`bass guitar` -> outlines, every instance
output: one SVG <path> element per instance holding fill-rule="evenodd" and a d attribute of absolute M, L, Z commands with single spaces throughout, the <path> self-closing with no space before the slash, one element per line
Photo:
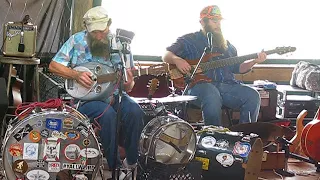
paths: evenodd
<path fill-rule="evenodd" d="M 320 119 L 320 115 L 319 110 L 320 112 L 320 106 L 313 120 L 306 124 L 306 125 L 303 129 L 301 137 L 301 146 L 304 153 L 311 159 L 315 161 L 320 162 Z"/>
<path fill-rule="evenodd" d="M 204 75 L 203 73 L 209 70 L 219 68 L 226 66 L 237 64 L 239 64 L 247 60 L 254 59 L 258 57 L 258 53 L 241 56 L 232 57 L 224 59 L 212 61 L 210 61 L 211 59 L 220 55 L 222 55 L 218 53 L 210 53 L 206 55 L 205 55 L 201 63 L 200 63 L 193 80 L 190 84 L 190 87 L 194 86 L 196 83 L 201 82 L 211 82 L 211 79 Z M 180 89 L 184 89 L 186 85 L 186 80 L 188 80 L 190 75 L 191 74 L 184 74 L 180 72 L 174 64 L 170 64 L 169 68 L 169 72 L 170 76 L 174 83 L 174 86 Z M 280 55 L 290 52 L 293 52 L 297 49 L 294 47 L 278 47 L 276 48 L 265 52 L 267 55 L 276 53 Z M 192 67 L 192 71 L 193 71 L 198 63 L 199 60 L 186 60 Z"/>
<path fill-rule="evenodd" d="M 68 94 L 73 97 L 77 99 L 88 101 L 89 100 L 102 100 L 110 96 L 114 89 L 115 83 L 118 79 L 118 75 L 112 67 L 98 63 L 94 62 L 90 62 L 74 68 L 73 69 L 80 72 L 86 71 L 91 73 L 91 78 L 94 82 L 89 89 L 83 86 L 73 79 L 67 79 L 65 82 L 65 88 Z M 157 76 L 163 74 L 168 73 L 168 66 L 166 63 L 162 63 L 162 64 L 150 66 L 149 68 L 140 69 L 140 68 L 136 70 L 132 70 L 133 76 L 136 77 L 143 75 L 148 75 L 148 74 Z"/>

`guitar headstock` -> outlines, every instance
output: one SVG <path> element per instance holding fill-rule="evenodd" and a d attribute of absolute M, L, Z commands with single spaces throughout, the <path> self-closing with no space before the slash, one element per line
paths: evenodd
<path fill-rule="evenodd" d="M 147 87 L 148 87 L 148 98 L 151 99 L 151 98 L 157 89 L 158 89 L 159 85 L 159 80 L 156 78 L 152 78 L 154 79 L 149 80 Z"/>
<path fill-rule="evenodd" d="M 150 66 L 148 69 L 148 74 L 150 74 L 155 76 L 164 75 L 162 74 L 167 74 L 169 71 L 169 65 L 166 63 L 161 63 L 163 64 L 158 64 Z"/>
<path fill-rule="evenodd" d="M 281 55 L 286 53 L 293 52 L 296 50 L 296 47 L 292 47 L 288 46 L 290 47 L 277 47 L 275 50 L 277 54 Z"/>

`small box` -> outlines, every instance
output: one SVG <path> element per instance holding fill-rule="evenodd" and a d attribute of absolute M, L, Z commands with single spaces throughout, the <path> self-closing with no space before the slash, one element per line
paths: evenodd
<path fill-rule="evenodd" d="M 6 56 L 30 57 L 31 57 L 35 56 L 36 46 L 37 26 L 33 25 L 34 24 L 28 23 L 24 24 L 20 22 L 9 22 L 5 24 L 4 23 L 3 40 L 3 54 Z"/>

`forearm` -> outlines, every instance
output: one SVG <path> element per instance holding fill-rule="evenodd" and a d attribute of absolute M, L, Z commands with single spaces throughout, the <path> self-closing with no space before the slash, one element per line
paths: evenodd
<path fill-rule="evenodd" d="M 162 60 L 167 63 L 171 64 L 175 64 L 179 61 L 183 60 L 183 59 L 177 56 L 173 53 L 169 51 L 167 51 L 163 57 Z"/>
<path fill-rule="evenodd" d="M 255 60 L 248 60 L 244 62 L 240 65 L 239 70 L 240 73 L 245 73 L 251 70 L 252 67 L 256 64 Z"/>
<path fill-rule="evenodd" d="M 69 68 L 52 60 L 49 65 L 49 71 L 57 75 L 67 79 L 75 79 L 79 76 L 79 72 L 75 70 Z"/>

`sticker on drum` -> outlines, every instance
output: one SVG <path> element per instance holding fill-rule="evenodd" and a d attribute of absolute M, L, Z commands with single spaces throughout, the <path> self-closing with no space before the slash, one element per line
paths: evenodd
<path fill-rule="evenodd" d="M 233 164 L 234 160 L 233 156 L 230 154 L 225 153 L 221 153 L 216 156 L 216 160 L 224 167 L 229 167 Z"/>
<path fill-rule="evenodd" d="M 41 129 L 40 135 L 44 138 L 48 138 L 49 136 L 49 130 L 45 129 L 43 129 L 42 131 Z"/>
<path fill-rule="evenodd" d="M 84 145 L 82 146 L 88 147 L 90 144 L 91 143 L 89 139 L 84 139 L 82 143 Z"/>
<path fill-rule="evenodd" d="M 60 166 L 61 166 L 60 162 L 48 162 L 48 172 L 59 172 L 60 170 Z"/>
<path fill-rule="evenodd" d="M 14 161 L 14 162 L 12 166 L 12 169 L 14 172 L 21 173 L 23 174 L 27 172 L 28 168 L 28 165 L 26 161 L 22 160 L 18 160 Z"/>
<path fill-rule="evenodd" d="M 47 118 L 46 119 L 46 128 L 50 129 L 51 130 L 55 130 L 60 131 L 62 126 L 62 122 L 61 119 Z"/>
<path fill-rule="evenodd" d="M 30 171 L 29 171 L 26 176 L 28 176 L 26 177 L 30 180 L 48 180 L 50 177 L 49 173 L 43 170 L 39 169 L 35 169 Z"/>
<path fill-rule="evenodd" d="M 30 160 L 37 160 L 38 158 L 38 154 L 39 144 L 37 143 L 24 143 L 23 152 L 23 159 Z"/>
<path fill-rule="evenodd" d="M 80 133 L 74 130 L 71 130 L 66 132 L 65 131 L 65 135 L 68 139 L 72 140 L 76 140 L 80 138 Z"/>
<path fill-rule="evenodd" d="M 214 137 L 210 136 L 207 136 L 203 137 L 201 141 L 201 145 L 206 148 L 213 148 L 216 143 L 216 139 Z"/>
<path fill-rule="evenodd" d="M 51 136 L 55 138 L 66 140 L 67 138 L 67 136 L 61 132 L 55 130 L 53 131 L 52 132 Z"/>
<path fill-rule="evenodd" d="M 22 128 L 15 134 L 12 136 L 19 142 L 21 140 L 33 130 L 32 126 L 30 124 L 26 124 L 26 126 Z"/>
<path fill-rule="evenodd" d="M 227 140 L 223 139 L 219 139 L 218 141 L 217 139 L 215 146 L 223 149 L 227 149 L 229 146 L 229 142 Z"/>
<path fill-rule="evenodd" d="M 63 128 L 68 129 L 73 129 L 74 124 L 72 119 L 70 118 L 65 118 L 63 121 Z"/>
<path fill-rule="evenodd" d="M 81 151 L 80 147 L 76 144 L 70 144 L 66 146 L 64 150 L 64 154 L 66 159 L 70 161 L 75 161 L 79 159 L 80 155 L 80 151 Z"/>
<path fill-rule="evenodd" d="M 44 168 L 45 164 L 45 161 L 42 159 L 38 159 L 36 163 L 36 167 L 40 168 Z"/>
<path fill-rule="evenodd" d="M 43 124 L 42 120 L 38 120 L 35 125 L 37 127 L 42 127 L 43 125 Z"/>
<path fill-rule="evenodd" d="M 239 155 L 241 157 L 247 157 L 249 154 L 251 149 L 251 145 L 250 144 L 245 142 L 241 142 L 237 141 L 235 144 L 233 151 L 234 156 L 235 155 Z"/>
<path fill-rule="evenodd" d="M 21 156 L 23 152 L 23 150 L 22 145 L 21 145 L 17 143 L 13 143 L 15 144 L 11 144 L 9 148 L 9 152 L 11 156 L 16 156 L 14 157 L 18 156 Z"/>
<path fill-rule="evenodd" d="M 46 161 L 59 161 L 60 144 L 60 139 L 55 138 L 51 137 L 45 140 L 44 153 L 43 159 Z"/>
<path fill-rule="evenodd" d="M 39 142 L 41 140 L 41 136 L 39 131 L 33 130 L 29 133 L 29 137 L 30 141 L 34 142 L 35 143 Z"/>
<path fill-rule="evenodd" d="M 62 168 L 62 169 L 77 170 L 90 171 L 94 171 L 95 167 L 95 165 L 91 165 L 75 164 L 67 163 L 63 163 Z"/>
<path fill-rule="evenodd" d="M 84 124 L 80 123 L 79 124 L 76 128 L 83 136 L 88 137 L 88 129 Z"/>
<path fill-rule="evenodd" d="M 80 151 L 80 155 L 83 157 L 90 158 L 88 159 L 93 158 L 94 158 L 98 157 L 99 153 L 100 152 L 96 149 L 92 148 L 85 148 Z"/>

